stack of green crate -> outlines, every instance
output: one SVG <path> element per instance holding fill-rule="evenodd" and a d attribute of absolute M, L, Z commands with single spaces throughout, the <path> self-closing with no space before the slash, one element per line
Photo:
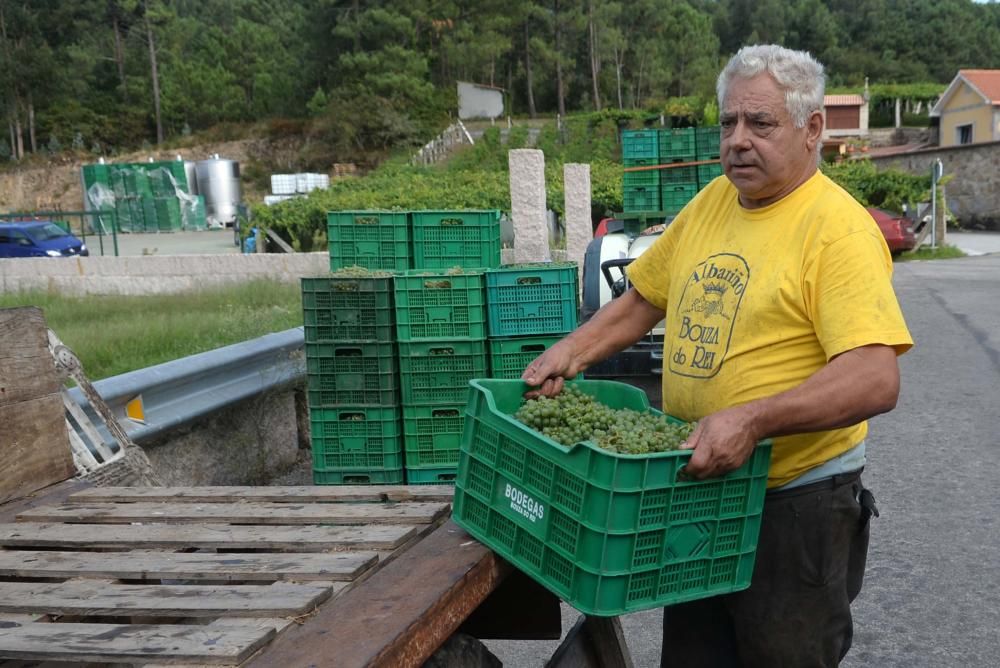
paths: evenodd
<path fill-rule="evenodd" d="M 203 199 L 195 199 L 192 204 L 186 204 L 191 200 L 183 161 L 83 165 L 82 180 L 86 199 L 94 185 L 100 184 L 114 194 L 119 231 L 138 232 L 172 231 L 182 229 L 198 229 L 207 226 Z"/>
<path fill-rule="evenodd" d="M 314 484 L 398 484 L 404 481 L 403 447 L 393 303 L 393 278 L 389 276 L 331 276 L 301 279 L 307 372 L 307 391 L 313 459 Z"/>
<path fill-rule="evenodd" d="M 667 167 L 661 170 L 661 185 L 660 196 L 661 210 L 667 213 L 677 213 L 691 200 L 698 191 L 697 170 L 695 166 L 682 166 L 678 167 Z M 660 129 L 660 160 L 663 165 L 694 162 L 696 158 L 696 137 L 694 128 Z"/>
<path fill-rule="evenodd" d="M 465 269 L 417 269 L 396 274 L 394 287 L 407 484 L 439 484 L 453 482 L 456 474 L 470 380 L 487 376 L 486 319 L 483 270 Z"/>
<path fill-rule="evenodd" d="M 532 360 L 576 328 L 578 308 L 578 272 L 575 262 L 510 265 L 486 272 L 486 288 L 491 378 L 518 379 Z"/>
<path fill-rule="evenodd" d="M 657 168 L 623 173 L 623 211 L 658 211 L 660 206 L 660 172 Z M 660 164 L 660 144 L 658 131 L 654 129 L 649 130 L 627 131 L 622 132 L 622 149 L 624 167 L 654 167 Z"/>
<path fill-rule="evenodd" d="M 409 214 L 404 211 L 362 210 L 358 211 L 334 211 L 327 214 L 328 243 L 331 271 L 354 266 L 375 270 L 401 271 L 409 269 L 411 260 Z"/>
<path fill-rule="evenodd" d="M 449 269 L 454 267 L 473 268 L 492 268 L 500 265 L 501 247 L 500 210 L 420 210 L 410 212 L 410 234 L 412 242 L 412 269 Z"/>
<path fill-rule="evenodd" d="M 721 128 L 717 126 L 696 128 L 695 132 L 696 144 L 696 156 L 698 161 L 714 160 L 718 161 L 720 157 L 720 148 Z M 723 173 L 721 163 L 717 162 L 698 165 L 698 186 L 699 190 Z"/>

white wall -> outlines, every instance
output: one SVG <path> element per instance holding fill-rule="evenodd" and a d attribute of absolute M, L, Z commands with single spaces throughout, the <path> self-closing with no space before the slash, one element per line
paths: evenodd
<path fill-rule="evenodd" d="M 488 118 L 492 119 L 502 116 L 504 112 L 503 95 L 501 90 L 464 82 L 458 82 L 459 116 L 461 120 L 476 118 Z"/>

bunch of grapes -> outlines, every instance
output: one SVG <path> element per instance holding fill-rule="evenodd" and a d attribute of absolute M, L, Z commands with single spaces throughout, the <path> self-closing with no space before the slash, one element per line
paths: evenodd
<path fill-rule="evenodd" d="M 331 273 L 331 276 L 337 278 L 384 278 L 393 276 L 391 272 L 378 270 L 372 270 L 362 266 L 354 265 L 355 266 L 344 267 Z"/>
<path fill-rule="evenodd" d="M 638 455 L 675 450 L 687 439 L 694 427 L 694 423 L 675 425 L 668 423 L 666 419 L 651 412 L 641 412 L 629 409 L 614 409 L 598 402 L 591 396 L 572 386 L 567 386 L 561 393 L 552 398 L 544 397 L 526 401 L 513 416 L 521 423 L 564 445 L 590 440 L 606 450 L 622 454 Z"/>

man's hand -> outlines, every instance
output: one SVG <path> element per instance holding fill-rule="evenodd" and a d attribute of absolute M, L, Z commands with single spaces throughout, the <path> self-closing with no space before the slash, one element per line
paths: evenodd
<path fill-rule="evenodd" d="M 528 365 L 521 377 L 524 382 L 535 389 L 525 393 L 525 397 L 530 399 L 545 396 L 551 397 L 560 393 L 563 388 L 565 380 L 576 376 L 580 371 L 575 361 L 573 346 L 567 339 L 563 339 L 552 346 Z"/>
<path fill-rule="evenodd" d="M 759 439 L 753 426 L 754 418 L 752 409 L 747 406 L 738 406 L 714 413 L 699 421 L 696 427 L 685 443 L 681 445 L 681 449 L 693 449 L 694 451 L 688 463 L 683 470 L 686 475 L 698 479 L 718 477 L 743 465 L 750 456 L 756 443 Z"/>

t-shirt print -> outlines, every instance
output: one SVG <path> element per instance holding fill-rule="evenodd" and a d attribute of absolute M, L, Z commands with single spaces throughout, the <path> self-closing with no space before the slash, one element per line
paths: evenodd
<path fill-rule="evenodd" d="M 750 277 L 749 267 L 741 256 L 729 253 L 714 254 L 696 265 L 688 278 L 677 306 L 674 331 L 665 333 L 669 341 L 668 368 L 671 374 L 702 379 L 711 378 L 719 372 L 727 354 L 737 314 Z"/>

